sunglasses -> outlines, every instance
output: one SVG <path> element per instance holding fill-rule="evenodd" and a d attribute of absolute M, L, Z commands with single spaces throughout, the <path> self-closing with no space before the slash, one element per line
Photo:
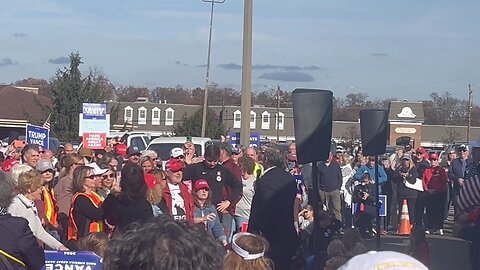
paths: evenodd
<path fill-rule="evenodd" d="M 468 150 L 466 149 L 463 149 L 459 151 L 463 152 L 468 152 Z"/>
<path fill-rule="evenodd" d="M 102 175 L 102 177 L 103 179 L 112 178 L 114 177 L 114 173 L 113 173 L 106 175 Z"/>
<path fill-rule="evenodd" d="M 44 151 L 39 151 L 39 153 L 43 153 L 42 154 L 46 152 Z"/>
<path fill-rule="evenodd" d="M 96 176 L 97 175 L 89 175 L 91 176 L 86 176 L 85 179 L 87 179 L 94 180 Z"/>
<path fill-rule="evenodd" d="M 218 162 L 218 159 L 205 159 L 206 161 L 211 163 Z"/>
<path fill-rule="evenodd" d="M 186 157 L 182 155 L 177 157 L 172 157 L 175 159 L 182 159 Z"/>

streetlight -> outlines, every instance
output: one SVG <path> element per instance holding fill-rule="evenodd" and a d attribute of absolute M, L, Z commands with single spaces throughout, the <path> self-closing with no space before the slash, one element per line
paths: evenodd
<path fill-rule="evenodd" d="M 205 137 L 206 127 L 207 102 L 208 98 L 208 90 L 210 71 L 211 48 L 212 38 L 213 18 L 214 8 L 214 4 L 218 4 L 223 3 L 226 1 L 224 0 L 201 0 L 204 2 L 211 3 L 210 23 L 209 30 L 209 39 L 208 46 L 207 61 L 206 74 L 205 85 L 204 100 L 203 107 L 202 120 L 201 133 L 201 137 Z"/>
<path fill-rule="evenodd" d="M 241 111 L 242 116 L 241 121 L 240 144 L 246 146 L 250 145 L 250 122 L 251 98 L 251 81 L 252 59 L 252 32 L 253 10 L 253 0 L 244 0 L 244 15 L 243 38 L 243 48 L 242 71 L 242 88 Z"/>

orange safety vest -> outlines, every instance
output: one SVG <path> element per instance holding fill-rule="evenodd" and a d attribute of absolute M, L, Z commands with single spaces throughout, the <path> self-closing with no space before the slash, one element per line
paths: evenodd
<path fill-rule="evenodd" d="M 43 191 L 42 195 L 44 204 L 45 212 L 45 216 L 49 223 L 54 226 L 56 227 L 58 226 L 57 217 L 58 213 L 58 209 L 56 205 L 56 200 L 54 194 L 54 190 L 47 187 Z"/>
<path fill-rule="evenodd" d="M 97 208 L 99 208 L 103 202 L 102 197 L 95 192 L 90 193 L 92 194 L 82 193 L 77 193 L 73 196 L 71 206 L 69 212 L 68 236 L 68 240 L 78 240 L 78 228 L 74 218 L 73 211 L 75 200 L 80 196 L 84 196 L 90 199 L 93 205 Z M 88 233 L 96 232 L 100 232 L 104 231 L 104 224 L 103 220 L 96 220 L 90 222 Z"/>

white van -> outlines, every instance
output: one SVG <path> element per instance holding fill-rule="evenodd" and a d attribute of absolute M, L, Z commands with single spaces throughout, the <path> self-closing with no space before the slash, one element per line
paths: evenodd
<path fill-rule="evenodd" d="M 189 137 L 191 138 L 183 137 L 160 137 L 151 141 L 146 150 L 154 150 L 163 161 L 167 161 L 170 157 L 170 152 L 172 148 L 178 147 L 183 148 L 185 142 L 190 141 L 194 144 L 195 150 L 197 156 L 203 156 L 206 146 L 211 142 L 211 138 L 197 137 Z"/>

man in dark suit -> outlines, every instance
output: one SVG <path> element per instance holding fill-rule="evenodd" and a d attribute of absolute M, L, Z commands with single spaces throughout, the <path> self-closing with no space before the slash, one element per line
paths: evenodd
<path fill-rule="evenodd" d="M 261 235 L 269 241 L 270 245 L 270 250 L 265 254 L 274 262 L 276 270 L 289 269 L 291 260 L 297 249 L 299 241 L 294 225 L 294 202 L 296 194 L 296 183 L 292 175 L 286 172 L 285 167 L 285 156 L 282 150 L 278 146 L 270 145 L 263 151 L 263 165 L 265 169 L 264 174 L 256 181 L 255 188 L 255 194 L 253 198 L 248 228 L 248 231 L 254 233 Z"/>

